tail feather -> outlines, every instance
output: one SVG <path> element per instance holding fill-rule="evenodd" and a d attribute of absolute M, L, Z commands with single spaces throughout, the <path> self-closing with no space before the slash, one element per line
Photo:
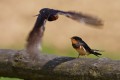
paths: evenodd
<path fill-rule="evenodd" d="M 95 52 L 104 52 L 104 50 L 103 50 L 91 49 Z"/>
<path fill-rule="evenodd" d="M 100 56 L 98 55 L 103 55 L 97 52 L 94 52 L 93 54 L 98 57 Z"/>
<path fill-rule="evenodd" d="M 92 54 L 93 54 L 98 57 L 103 54 L 100 53 L 98 53 L 102 51 L 98 50 L 94 49 L 94 51 L 92 48 Z"/>

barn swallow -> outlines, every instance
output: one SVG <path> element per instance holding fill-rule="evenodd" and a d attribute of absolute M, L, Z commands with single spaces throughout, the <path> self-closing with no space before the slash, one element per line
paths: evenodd
<path fill-rule="evenodd" d="M 79 53 L 78 57 L 79 59 L 80 54 L 82 56 L 86 55 L 93 54 L 98 57 L 100 56 L 98 55 L 103 55 L 99 53 L 100 51 L 101 50 L 91 49 L 82 39 L 82 38 L 75 36 L 74 35 L 71 39 L 72 45 L 75 50 Z"/>
<path fill-rule="evenodd" d="M 39 16 L 40 14 L 41 18 L 45 19 L 49 21 L 54 21 L 58 19 L 59 15 L 62 15 L 74 20 L 80 22 L 84 22 L 82 23 L 88 24 L 94 26 L 102 26 L 103 25 L 103 21 L 100 19 L 96 17 L 92 16 L 88 14 L 84 14 L 80 12 L 70 11 L 65 11 L 53 9 L 48 8 L 44 8 L 40 10 L 38 15 L 36 16 Z"/>

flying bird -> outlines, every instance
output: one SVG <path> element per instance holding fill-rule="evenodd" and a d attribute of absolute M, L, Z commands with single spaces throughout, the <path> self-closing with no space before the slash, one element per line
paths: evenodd
<path fill-rule="evenodd" d="M 80 13 L 79 13 L 72 11 L 65 11 L 57 10 L 48 8 L 44 8 L 40 10 L 38 15 L 35 16 L 38 16 L 34 26 L 30 33 L 29 34 L 28 39 L 27 37 L 27 41 L 26 48 L 27 52 L 34 55 L 35 53 L 39 53 L 41 50 L 40 51 L 42 38 L 45 30 L 45 25 L 46 21 L 54 21 L 58 19 L 59 17 L 59 15 L 63 15 L 74 20 L 79 22 L 83 22 L 90 25 L 97 26 L 102 26 L 103 24 L 102 20 L 101 20 L 98 18 L 88 15 Z"/>
<path fill-rule="evenodd" d="M 98 52 L 102 52 L 100 50 L 92 49 L 82 40 L 82 38 L 75 36 L 74 35 L 71 39 L 72 45 L 75 50 L 79 53 L 78 57 L 78 59 L 80 55 L 83 56 L 91 54 L 95 54 L 94 55 L 99 57 L 99 55 L 103 55 L 102 54 Z"/>
<path fill-rule="evenodd" d="M 86 14 L 80 13 L 81 12 L 69 11 L 65 11 L 57 10 L 48 8 L 44 8 L 40 10 L 38 15 L 41 15 L 43 18 L 49 20 L 47 21 L 52 21 L 57 20 L 59 15 L 63 15 L 74 20 L 78 21 L 79 22 L 83 22 L 83 23 L 95 26 L 102 26 L 103 24 L 102 20 L 96 17 Z"/>

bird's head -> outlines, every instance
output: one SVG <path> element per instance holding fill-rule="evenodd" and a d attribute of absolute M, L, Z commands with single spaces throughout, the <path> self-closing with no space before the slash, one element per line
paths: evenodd
<path fill-rule="evenodd" d="M 48 8 L 44 8 L 39 11 L 39 15 L 43 16 L 43 18 L 48 20 L 49 21 L 53 21 L 58 19 L 58 15 L 57 12 L 59 11 Z"/>
<path fill-rule="evenodd" d="M 81 40 L 82 42 L 82 38 L 81 38 L 77 36 L 73 36 L 72 38 L 71 36 L 71 42 L 74 44 L 76 44 L 80 42 Z"/>

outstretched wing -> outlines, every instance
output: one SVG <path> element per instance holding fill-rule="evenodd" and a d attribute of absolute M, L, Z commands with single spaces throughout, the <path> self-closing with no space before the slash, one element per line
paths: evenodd
<path fill-rule="evenodd" d="M 43 18 L 47 19 L 49 21 L 54 21 L 58 19 L 58 15 L 63 15 L 76 21 L 86 23 L 84 24 L 88 24 L 94 26 L 102 26 L 103 24 L 102 20 L 96 17 L 89 15 L 78 12 L 80 13 L 77 12 L 71 11 L 64 11 L 52 9 L 46 8 L 44 8 L 40 10 L 41 17 L 42 15 L 43 17 Z"/>
<path fill-rule="evenodd" d="M 85 14 L 78 12 L 80 13 L 70 11 L 66 12 L 62 11 L 61 10 L 58 14 L 64 15 L 69 18 L 70 18 L 79 22 L 83 22 L 83 23 L 95 26 L 102 26 L 103 24 L 102 20 L 96 17 L 89 15 Z"/>

